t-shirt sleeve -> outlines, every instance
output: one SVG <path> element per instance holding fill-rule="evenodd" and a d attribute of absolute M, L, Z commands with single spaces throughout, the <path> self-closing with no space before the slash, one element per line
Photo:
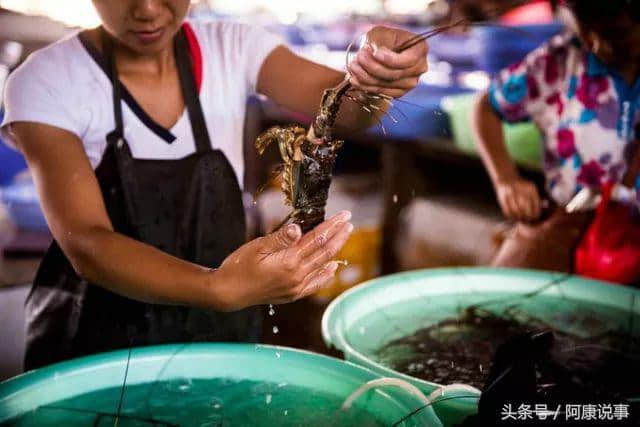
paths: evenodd
<path fill-rule="evenodd" d="M 79 116 L 79 110 L 70 107 L 69 102 L 72 98 L 70 87 L 65 88 L 64 80 L 66 73 L 61 70 L 57 70 L 56 61 L 36 54 L 28 59 L 9 76 L 4 92 L 4 117 L 0 127 L 1 137 L 11 145 L 15 145 L 7 131 L 7 124 L 21 121 L 42 123 L 63 129 L 81 137 L 83 131 L 82 120 Z"/>
<path fill-rule="evenodd" d="M 224 68 L 235 76 L 242 72 L 249 95 L 255 93 L 260 70 L 267 56 L 279 45 L 286 45 L 283 38 L 261 27 L 241 23 L 229 22 L 212 22 L 209 27 L 211 46 L 220 46 L 218 51 L 212 53 L 216 55 L 222 55 L 224 59 Z"/>
<path fill-rule="evenodd" d="M 549 42 L 532 51 L 521 61 L 502 70 L 493 78 L 489 88 L 489 100 L 491 105 L 504 121 L 512 123 L 534 119 L 547 108 L 557 108 L 557 103 L 561 102 L 558 96 L 562 79 L 561 72 L 565 67 L 561 65 L 566 59 L 566 49 L 553 45 Z"/>
<path fill-rule="evenodd" d="M 272 51 L 277 47 L 281 45 L 285 45 L 283 38 L 259 26 L 242 25 L 242 50 L 246 59 L 246 75 L 248 88 L 250 93 L 255 93 L 258 81 L 259 72 L 265 60 Z"/>

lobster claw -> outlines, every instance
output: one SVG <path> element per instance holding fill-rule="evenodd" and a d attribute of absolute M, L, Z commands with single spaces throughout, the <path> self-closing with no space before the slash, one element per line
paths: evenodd
<path fill-rule="evenodd" d="M 256 139 L 255 146 L 257 150 L 260 155 L 264 154 L 265 149 L 273 142 L 278 139 L 276 129 L 277 131 L 277 127 L 272 127 L 260 134 Z"/>

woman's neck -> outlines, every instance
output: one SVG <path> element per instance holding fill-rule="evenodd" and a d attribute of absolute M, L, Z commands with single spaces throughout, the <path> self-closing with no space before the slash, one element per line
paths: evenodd
<path fill-rule="evenodd" d="M 131 74 L 137 74 L 141 73 L 148 76 L 162 77 L 170 73 L 175 72 L 176 66 L 173 45 L 171 44 L 160 51 L 151 53 L 147 55 L 141 55 L 140 53 L 132 51 L 121 45 L 116 44 L 114 52 L 119 72 L 124 75 Z"/>

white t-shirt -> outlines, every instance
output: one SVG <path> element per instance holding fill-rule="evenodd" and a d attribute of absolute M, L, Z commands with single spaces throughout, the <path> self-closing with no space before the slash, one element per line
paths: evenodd
<path fill-rule="evenodd" d="M 4 96 L 5 116 L 0 128 L 3 139 L 12 144 L 5 125 L 18 121 L 38 122 L 58 127 L 71 132 L 81 139 L 88 157 L 94 169 L 99 165 L 106 147 L 106 135 L 115 128 L 112 103 L 112 85 L 106 74 L 85 48 L 76 33 L 33 54 L 12 73 L 7 83 Z M 259 71 L 265 59 L 274 48 L 283 43 L 281 38 L 260 28 L 231 22 L 190 23 L 202 51 L 203 74 L 200 98 L 212 145 L 224 152 L 235 171 L 239 182 L 242 183 L 244 170 L 243 135 L 246 100 L 255 90 Z M 163 129 L 138 107 L 134 100 L 125 98 L 122 103 L 125 138 L 129 144 L 133 157 L 139 159 L 180 159 L 195 152 L 195 145 L 186 109 L 172 129 Z"/>

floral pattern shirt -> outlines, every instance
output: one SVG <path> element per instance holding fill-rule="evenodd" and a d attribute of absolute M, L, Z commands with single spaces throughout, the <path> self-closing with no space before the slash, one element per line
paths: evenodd
<path fill-rule="evenodd" d="M 542 132 L 544 143 L 544 154 L 543 165 L 548 193 L 559 205 L 565 205 L 581 189 L 586 186 L 598 188 L 607 181 L 620 182 L 624 177 L 627 165 L 631 160 L 637 144 L 631 144 L 635 137 L 635 129 L 640 121 L 640 78 L 631 88 L 615 70 L 611 69 L 593 54 L 584 50 L 576 37 L 569 33 L 556 36 L 526 56 L 524 60 L 501 71 L 493 80 L 489 90 L 490 104 L 504 120 L 511 123 L 532 120 Z M 640 188 L 640 178 L 636 182 L 636 188 Z"/>

